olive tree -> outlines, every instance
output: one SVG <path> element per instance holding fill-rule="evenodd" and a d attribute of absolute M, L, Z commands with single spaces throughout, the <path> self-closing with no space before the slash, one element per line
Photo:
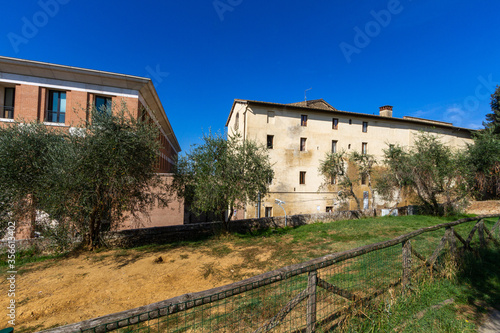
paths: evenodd
<path fill-rule="evenodd" d="M 374 156 L 367 154 L 363 154 L 355 151 L 348 155 L 344 150 L 337 153 L 327 153 L 324 160 L 320 161 L 320 165 L 318 171 L 324 178 L 323 188 L 326 185 L 336 183 L 339 190 L 339 195 L 341 199 L 353 198 L 356 203 L 358 211 L 362 211 L 360 198 L 356 195 L 355 188 L 362 178 L 367 179 L 369 190 L 372 196 L 372 208 L 374 204 L 374 196 L 372 184 L 372 176 L 376 162 Z M 348 166 L 350 163 L 355 169 L 349 173 Z"/>
<path fill-rule="evenodd" d="M 427 212 L 436 215 L 450 214 L 465 201 L 470 192 L 473 174 L 464 151 L 454 150 L 442 143 L 436 136 L 426 133 L 419 133 L 416 138 L 414 145 L 406 150 L 398 146 L 391 148 L 385 152 L 385 163 L 389 177 L 394 177 L 393 182 L 381 179 L 376 182 L 387 187 L 379 186 L 380 193 L 388 193 L 392 190 L 399 191 L 405 187 L 414 193 Z"/>
<path fill-rule="evenodd" d="M 210 132 L 203 135 L 203 144 L 193 146 L 190 152 L 180 158 L 176 166 L 173 182 L 170 186 L 170 191 L 180 197 L 188 199 L 195 212 L 212 214 L 216 218 L 224 221 L 226 228 L 231 219 L 234 209 L 242 209 L 247 202 L 255 202 L 259 193 L 263 196 L 269 192 L 269 180 L 273 178 L 274 174 L 266 148 L 250 140 L 243 140 L 238 134 L 229 136 L 224 134 Z"/>
<path fill-rule="evenodd" d="M 38 122 L 30 123 L 12 123 L 0 128 L 0 217 L 2 221 L 10 220 L 18 222 L 28 222 L 30 237 L 34 236 L 35 229 L 36 211 L 42 199 L 49 193 L 53 180 L 48 174 L 55 160 L 59 158 L 63 141 L 61 132 L 50 129 Z"/>

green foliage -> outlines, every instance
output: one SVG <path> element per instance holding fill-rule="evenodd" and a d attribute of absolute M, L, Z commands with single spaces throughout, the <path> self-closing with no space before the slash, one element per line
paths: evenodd
<path fill-rule="evenodd" d="M 166 199 L 161 190 L 162 181 L 156 173 L 155 167 L 159 148 L 157 127 L 136 119 L 127 110 L 123 105 L 109 113 L 96 110 L 89 110 L 89 121 L 85 122 L 83 127 L 72 133 L 61 132 L 50 129 L 40 123 L 14 124 L 0 130 L 0 195 L 7 198 L 3 203 L 9 215 L 23 217 L 38 212 L 38 228 L 48 237 L 54 240 L 60 248 L 66 248 L 75 234 L 80 234 L 89 248 L 94 248 L 102 245 L 101 231 L 115 228 L 126 219 L 127 213 L 136 218 L 140 213 L 146 214 L 157 201 L 165 203 Z"/>
<path fill-rule="evenodd" d="M 268 182 L 274 175 L 266 149 L 249 140 L 244 141 L 237 135 L 227 137 L 219 133 L 215 134 L 210 133 L 203 136 L 204 144 L 192 148 L 191 152 L 180 158 L 177 164 L 174 179 L 170 189 L 180 197 L 191 203 L 191 207 L 197 212 L 212 213 L 216 218 L 223 219 L 227 223 L 231 218 L 232 213 L 225 217 L 225 211 L 242 208 L 247 201 L 256 201 L 259 192 L 263 197 L 268 191 Z"/>
<path fill-rule="evenodd" d="M 500 86 L 497 86 L 495 92 L 491 96 L 491 104 L 490 102 L 492 112 L 486 115 L 486 122 L 483 122 L 483 125 L 494 134 L 500 134 Z"/>
<path fill-rule="evenodd" d="M 30 220 L 33 224 L 38 201 L 43 198 L 53 183 L 53 179 L 48 176 L 48 171 L 51 167 L 53 160 L 58 158 L 58 148 L 63 140 L 61 134 L 55 130 L 50 130 L 41 123 L 33 122 L 34 123 L 14 124 L 0 128 L 0 221 L 4 223 L 8 220 L 17 221 Z M 31 234 L 33 235 L 35 226 L 31 225 Z"/>
<path fill-rule="evenodd" d="M 332 180 L 334 180 L 340 190 L 339 193 L 339 198 L 342 200 L 352 197 L 356 202 L 358 210 L 361 211 L 361 204 L 360 200 L 356 195 L 353 188 L 359 183 L 362 177 L 367 179 L 369 188 L 373 199 L 372 180 L 372 176 L 376 162 L 375 158 L 372 155 L 364 154 L 355 151 L 348 155 L 344 150 L 337 153 L 327 153 L 324 160 L 320 161 L 318 172 L 324 176 L 324 182 L 321 186 L 323 187 L 329 184 L 333 184 Z M 349 173 L 348 166 L 349 164 L 353 165 L 357 169 L 355 177 L 351 176 L 355 173 Z"/>
<path fill-rule="evenodd" d="M 402 147 L 396 146 L 384 151 L 387 170 L 387 175 L 379 180 L 379 191 L 387 197 L 391 197 L 391 191 L 399 192 L 404 188 L 412 191 L 417 196 L 427 212 L 435 215 L 452 214 L 463 202 L 469 193 L 474 175 L 469 166 L 466 154 L 460 151 L 455 151 L 442 143 L 432 134 L 421 133 L 416 138 L 414 146 L 405 151 Z"/>
<path fill-rule="evenodd" d="M 470 166 L 469 166 L 475 173 L 474 191 L 473 193 L 477 199 L 496 199 L 500 198 L 500 136 L 494 134 L 489 130 L 485 130 L 477 133 L 474 138 L 474 143 L 467 146 L 467 156 Z"/>

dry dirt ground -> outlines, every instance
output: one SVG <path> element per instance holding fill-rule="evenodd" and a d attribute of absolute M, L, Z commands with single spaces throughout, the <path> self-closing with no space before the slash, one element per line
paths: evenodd
<path fill-rule="evenodd" d="M 25 271 L 19 274 L 16 283 L 16 300 L 17 306 L 16 331 L 37 331 L 41 329 L 68 324 L 145 305 L 187 293 L 205 290 L 265 272 L 269 264 L 271 252 L 263 252 L 259 249 L 237 248 L 229 243 L 219 248 L 229 252 L 222 255 L 213 249 L 200 246 L 187 252 L 184 248 L 167 249 L 159 252 L 148 252 L 117 250 L 95 253 L 83 253 L 69 258 L 45 261 L 24 266 Z M 6 316 L 2 315 L 0 322 L 0 328 L 8 326 Z M 252 265 L 244 265 L 249 253 L 253 253 Z M 7 297 L 2 297 L 0 305 L 3 310 L 7 307 Z M 7 295 L 7 283 L 2 283 L 1 295 Z"/>
<path fill-rule="evenodd" d="M 488 201 L 472 201 L 468 208 L 467 209 L 467 213 L 480 215 L 483 214 L 495 214 L 499 212 L 500 210 L 500 201 L 498 200 L 492 200 Z"/>

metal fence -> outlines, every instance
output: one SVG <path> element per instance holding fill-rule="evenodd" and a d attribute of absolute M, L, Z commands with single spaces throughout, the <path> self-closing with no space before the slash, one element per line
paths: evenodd
<path fill-rule="evenodd" d="M 476 246 L 486 247 L 489 243 L 500 246 L 498 238 L 500 220 L 499 215 L 484 215 L 474 218 L 467 218 L 418 230 L 391 240 L 329 255 L 269 272 L 235 283 L 201 292 L 188 294 L 134 309 L 49 330 L 43 332 L 107 332 L 117 330 L 121 332 L 319 332 L 330 331 L 342 325 L 353 309 L 378 297 L 393 297 L 407 290 L 408 286 L 426 272 L 437 273 L 446 268 L 444 258 L 457 260 L 460 253 Z"/>

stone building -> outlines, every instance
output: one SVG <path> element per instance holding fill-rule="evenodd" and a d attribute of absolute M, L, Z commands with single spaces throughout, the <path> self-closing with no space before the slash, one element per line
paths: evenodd
<path fill-rule="evenodd" d="M 383 155 L 383 149 L 387 149 L 389 144 L 398 144 L 402 146 L 411 146 L 417 133 L 421 131 L 435 133 L 442 142 L 453 147 L 459 147 L 471 142 L 471 130 L 454 126 L 450 123 L 410 117 L 397 118 L 392 116 L 392 106 L 380 107 L 378 115 L 340 111 L 321 99 L 289 104 L 284 104 L 235 99 L 226 123 L 229 133 L 239 132 L 244 139 L 251 139 L 267 146 L 271 161 L 274 166 L 275 176 L 270 186 L 270 194 L 261 200 L 261 216 L 280 216 L 285 213 L 275 202 L 275 198 L 284 201 L 287 214 L 315 213 L 343 209 L 355 209 L 355 201 L 341 202 L 338 197 L 337 185 L 325 185 L 324 177 L 319 174 L 318 169 L 327 152 L 337 152 L 344 150 L 348 153 L 356 151 L 374 155 L 379 162 Z M 357 196 L 362 199 L 365 208 L 371 200 L 367 185 L 361 183 L 356 188 Z M 249 203 L 241 217 L 250 218 L 257 216 L 256 203 Z M 375 202 L 381 205 L 380 199 Z"/>
<path fill-rule="evenodd" d="M 88 116 L 87 111 L 92 106 L 99 108 L 124 103 L 132 116 L 148 118 L 157 125 L 160 131 L 159 139 L 161 146 L 158 156 L 158 172 L 168 177 L 181 149 L 155 88 L 151 79 L 147 78 L 101 71 L 19 59 L 4 57 L 0 56 L 0 126 L 5 126 L 16 121 L 26 122 L 33 121 L 39 121 L 50 127 L 67 128 L 70 132 L 82 124 Z M 183 224 L 183 207 L 182 203 L 175 202 L 168 208 L 152 211 L 152 220 L 143 226 L 157 226 L 177 224 Z"/>

